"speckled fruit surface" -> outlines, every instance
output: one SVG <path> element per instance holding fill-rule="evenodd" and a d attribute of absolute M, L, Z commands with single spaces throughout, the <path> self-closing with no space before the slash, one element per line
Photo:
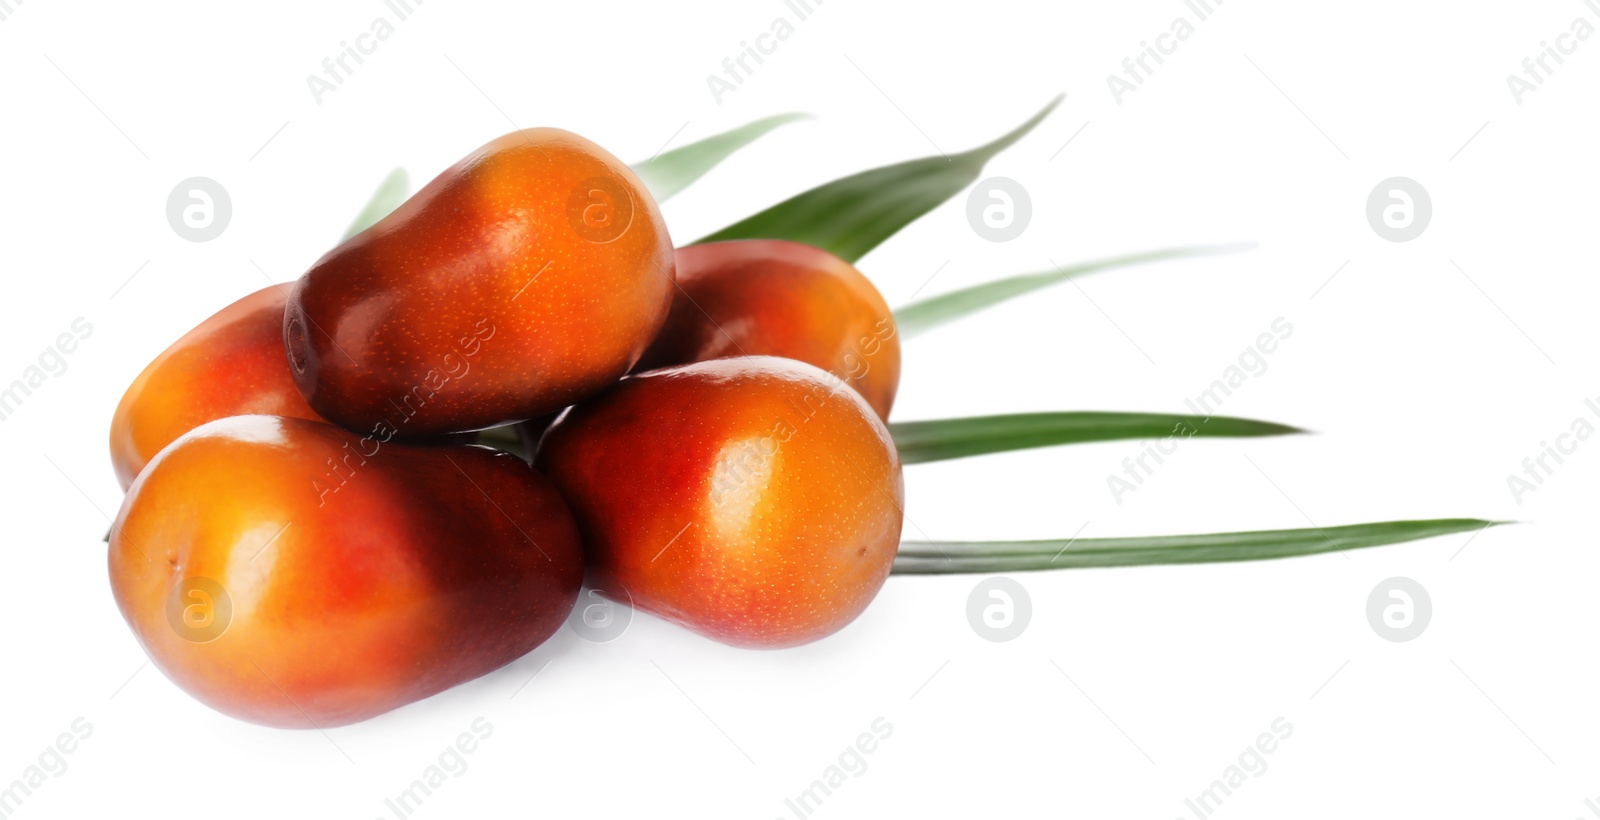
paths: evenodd
<path fill-rule="evenodd" d="M 252 722 L 291 728 L 329 727 L 363 720 L 492 671 L 537 647 L 563 623 L 578 595 L 583 569 L 577 530 L 567 507 L 548 480 L 513 455 L 467 445 L 426 446 L 376 442 L 324 423 L 260 415 L 231 417 L 198 427 L 161 452 L 133 484 L 115 521 L 109 549 L 110 582 L 119 609 L 158 668 L 187 692 L 221 712 Z"/>
<path fill-rule="evenodd" d="M 124 491 L 155 454 L 178 437 L 204 423 L 233 415 L 265 414 L 322 420 L 301 396 L 292 379 L 282 347 L 282 321 L 289 285 L 268 286 L 223 308 L 172 344 L 145 368 L 126 391 L 114 413 L 109 439 L 113 467 Z"/>
<path fill-rule="evenodd" d="M 324 256 L 297 282 L 284 317 L 284 343 L 295 379 L 310 406 L 326 417 L 363 434 L 384 426 L 409 436 L 477 430 L 529 419 L 573 403 L 609 385 L 633 366 L 665 319 L 674 287 L 672 245 L 657 206 L 631 169 L 601 148 L 574 134 L 554 129 L 528 129 L 497 138 L 451 167 L 385 218 Z"/>
<path fill-rule="evenodd" d="M 635 371 L 733 356 L 773 355 L 799 360 L 828 371 L 861 393 L 881 419 L 888 419 L 900 378 L 900 349 L 893 314 L 880 293 L 858 269 L 835 255 L 809 245 L 783 240 L 740 240 L 688 246 L 676 251 L 678 289 L 666 325 L 641 360 Z"/>
<path fill-rule="evenodd" d="M 537 461 L 570 503 L 583 536 L 592 586 L 714 639 L 733 645 L 769 648 L 792 646 L 828 636 L 853 621 L 874 598 L 889 574 L 900 538 L 904 490 L 900 463 L 887 430 L 861 396 L 817 368 L 787 359 L 760 356 L 712 360 L 630 376 L 606 393 L 569 410 L 548 430 Z"/>

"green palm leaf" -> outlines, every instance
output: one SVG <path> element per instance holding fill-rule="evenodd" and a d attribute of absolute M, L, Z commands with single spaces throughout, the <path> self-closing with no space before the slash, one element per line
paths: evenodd
<path fill-rule="evenodd" d="M 1104 270 L 1150 263 L 1175 258 L 1234 252 L 1252 246 L 1246 245 L 1218 245 L 1213 246 L 1177 247 L 1098 260 L 1038 273 L 1019 275 L 981 284 L 914 302 L 895 311 L 895 321 L 898 332 L 908 338 L 1002 302 L 1084 275 Z"/>
<path fill-rule="evenodd" d="M 374 224 L 392 211 L 407 198 L 409 190 L 409 176 L 403 168 L 396 168 L 384 178 L 345 233 L 341 241 L 347 240 Z"/>
<path fill-rule="evenodd" d="M 1383 522 L 1321 528 L 1149 537 L 1031 541 L 963 542 L 903 542 L 893 567 L 893 574 L 935 574 L 998 573 L 1057 569 L 1224 562 L 1272 559 L 1386 545 L 1481 529 L 1505 523 L 1473 519 L 1439 519 Z"/>
<path fill-rule="evenodd" d="M 665 153 L 632 166 L 658 202 L 667 200 L 686 188 L 733 153 L 780 126 L 810 116 L 802 113 L 787 113 L 764 118 Z M 404 168 L 395 168 L 380 184 L 342 238 L 346 240 L 377 222 L 401 204 L 409 194 L 409 178 Z"/>
<path fill-rule="evenodd" d="M 683 190 L 736 151 L 782 125 L 810 117 L 802 113 L 787 113 L 764 118 L 670 151 L 632 166 L 657 201 L 664 202 Z"/>
<path fill-rule="evenodd" d="M 1027 134 L 1062 101 L 1060 95 L 1021 126 L 990 143 L 959 154 L 924 158 L 861 172 L 806 191 L 706 237 L 698 243 L 743 239 L 787 239 L 823 248 L 852 263 L 916 219 L 936 207 L 978 179 L 988 160 Z"/>
<path fill-rule="evenodd" d="M 1231 417 L 1105 412 L 1049 412 L 957 418 L 896 423 L 888 425 L 903 463 L 908 464 L 945 460 L 991 453 L 1066 444 L 1131 439 L 1161 439 L 1169 437 L 1255 437 L 1305 432 L 1282 424 Z"/>

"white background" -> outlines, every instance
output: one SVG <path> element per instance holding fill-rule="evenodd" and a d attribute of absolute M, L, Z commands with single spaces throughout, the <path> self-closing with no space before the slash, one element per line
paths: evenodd
<path fill-rule="evenodd" d="M 1505 482 L 1600 396 L 1593 326 L 1600 36 L 1586 40 L 1519 106 L 1505 79 L 1590 9 L 1576 0 L 1500 5 L 1228 2 L 1119 106 L 1105 79 L 1188 9 L 1180 3 L 878 4 L 829 0 L 719 105 L 705 79 L 788 10 L 782 3 L 427 3 L 319 106 L 304 79 L 388 8 L 371 2 L 135 3 L 14 0 L 0 28 L 0 264 L 6 287 L 0 383 L 16 379 L 77 316 L 95 332 L 0 428 L 7 547 L 0 577 L 0 786 L 18 776 L 79 716 L 95 730 L 18 816 L 393 817 L 384 807 L 481 715 L 495 732 L 416 815 L 775 817 L 880 716 L 895 730 L 814 816 L 1176 817 L 1279 716 L 1295 731 L 1218 810 L 1217 817 L 1590 817 L 1585 798 L 1600 798 L 1594 651 L 1596 548 L 1590 505 L 1600 472 L 1600 443 L 1586 443 L 1519 505 Z M 335 241 L 382 175 L 401 164 L 420 182 L 514 124 L 564 126 L 633 161 L 778 111 L 813 112 L 746 149 L 664 208 L 675 240 L 683 244 L 813 184 L 888 162 L 971 147 L 1009 129 L 1063 90 L 1063 107 L 988 168 L 1030 191 L 1034 220 L 1020 239 L 996 245 L 974 235 L 958 196 L 861 260 L 892 305 L 1013 273 L 1174 244 L 1256 241 L 1253 252 L 1110 273 L 1058 287 L 909 342 L 897 419 L 1064 408 L 1179 412 L 1281 315 L 1296 331 L 1221 412 L 1303 425 L 1315 436 L 1190 442 L 1119 505 L 1105 486 L 1137 441 L 994 456 L 908 468 L 908 538 L 1036 538 L 1224 531 L 1457 515 L 1527 523 L 1395 547 L 1266 563 L 1023 574 L 1033 621 L 1012 643 L 980 640 L 965 617 L 976 576 L 892 578 L 864 617 L 833 639 L 785 652 L 736 651 L 641 615 L 619 641 L 593 645 L 567 630 L 508 668 L 364 724 L 317 733 L 256 728 L 203 708 L 150 668 L 110 597 L 101 535 L 121 501 L 104 442 L 115 400 L 148 359 L 216 309 L 272 280 L 291 281 Z M 1417 179 L 1432 195 L 1434 218 L 1422 237 L 1401 245 L 1378 238 L 1364 215 L 1368 192 L 1395 174 Z M 190 244 L 167 226 L 164 201 L 179 179 L 214 177 L 232 194 L 233 222 L 218 240 Z M 1416 579 L 1432 594 L 1433 623 L 1409 644 L 1380 640 L 1364 615 L 1369 591 L 1396 574 Z"/>

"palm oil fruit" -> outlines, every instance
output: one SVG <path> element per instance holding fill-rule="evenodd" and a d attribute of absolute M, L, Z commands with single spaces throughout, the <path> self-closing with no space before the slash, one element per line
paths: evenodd
<path fill-rule="evenodd" d="M 859 394 L 815 366 L 783 358 L 755 355 L 688 364 L 630 376 L 602 395 L 567 410 L 546 433 L 537 461 L 571 505 L 583 538 L 590 585 L 598 590 L 726 644 L 762 648 L 790 647 L 819 639 L 844 628 L 866 608 L 886 580 L 898 548 L 904 493 L 900 462 L 886 427 Z"/>
<path fill-rule="evenodd" d="M 787 240 L 738 240 L 689 246 L 676 250 L 677 290 L 666 324 L 635 370 L 642 371 L 666 366 L 740 355 L 773 355 L 799 360 L 828 371 L 861 393 L 881 419 L 887 420 L 896 394 L 900 372 L 900 351 L 893 315 L 880 293 L 853 265 L 824 250 Z"/>
<path fill-rule="evenodd" d="M 159 451 L 186 432 L 206 422 L 233 415 L 266 414 L 321 420 L 299 393 L 290 374 L 282 349 L 282 322 L 289 286 L 268 286 L 221 309 L 166 349 L 141 372 L 122 397 L 114 414 L 110 434 L 110 447 L 114 471 L 124 490 Z"/>
<path fill-rule="evenodd" d="M 110 581 L 118 607 L 155 664 L 179 686 L 214 709 L 244 720 L 283 728 L 325 728 L 370 718 L 499 668 L 538 646 L 564 622 L 576 599 L 583 575 L 581 548 L 570 511 L 551 483 L 520 458 L 481 447 L 410 445 L 364 437 L 324 423 L 256 414 L 222 419 L 194 429 L 160 452 L 134 482 L 114 523 L 109 556 Z"/>
<path fill-rule="evenodd" d="M 356 431 L 413 436 L 479 430 L 530 419 L 574 403 L 614 382 L 633 366 L 664 322 L 674 292 L 672 245 L 657 206 L 632 170 L 603 149 L 572 133 L 540 127 L 497 138 L 452 166 L 386 217 L 325 255 L 297 282 L 284 316 L 283 341 L 296 383 L 311 407 L 330 420 Z"/>

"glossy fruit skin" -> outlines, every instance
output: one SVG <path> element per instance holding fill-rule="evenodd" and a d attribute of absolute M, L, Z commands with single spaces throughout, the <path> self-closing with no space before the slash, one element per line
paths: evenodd
<path fill-rule="evenodd" d="M 608 386 L 632 367 L 663 323 L 674 288 L 671 241 L 656 205 L 630 168 L 588 140 L 557 129 L 529 129 L 497 138 L 451 167 L 384 219 L 322 257 L 296 284 L 284 317 L 283 339 L 296 383 L 311 407 L 327 418 L 362 433 L 388 427 L 410 436 L 478 430 L 524 420 L 567 406 Z"/>
<path fill-rule="evenodd" d="M 286 728 L 328 727 L 364 720 L 499 668 L 538 646 L 564 622 L 576 599 L 582 579 L 582 552 L 569 510 L 548 480 L 515 456 L 476 446 L 383 444 L 323 423 L 271 416 L 239 416 L 204 424 L 162 451 L 134 483 L 115 521 L 108 558 L 116 604 L 155 664 L 180 687 L 215 709 L 243 720 Z M 229 617 L 219 596 L 196 578 L 213 580 L 227 595 Z M 199 628 L 225 626 L 218 636 Z"/>
<path fill-rule="evenodd" d="M 775 649 L 802 644 L 833 634 L 856 618 L 872 600 L 889 574 L 899 544 L 904 493 L 900 461 L 885 427 L 859 395 L 811 365 L 774 357 L 740 357 L 690 364 L 631 376 L 606 393 L 567 411 L 546 433 L 537 462 L 570 502 L 583 536 L 591 587 L 726 644 Z"/>
<path fill-rule="evenodd" d="M 878 290 L 854 266 L 825 250 L 786 240 L 738 240 L 689 246 L 676 250 L 677 289 L 667 323 L 634 370 L 643 371 L 673 365 L 740 355 L 774 355 L 802 361 L 834 374 L 861 393 L 881 419 L 888 420 L 900 378 L 900 348 L 892 312 Z"/>
<path fill-rule="evenodd" d="M 124 490 L 161 449 L 193 428 L 215 419 L 244 414 L 269 414 L 312 420 L 321 420 L 300 395 L 291 376 L 282 350 L 282 320 L 289 285 L 266 287 L 232 303 L 201 323 L 157 356 L 130 385 L 115 410 L 110 432 L 110 448 L 114 470 Z"/>

